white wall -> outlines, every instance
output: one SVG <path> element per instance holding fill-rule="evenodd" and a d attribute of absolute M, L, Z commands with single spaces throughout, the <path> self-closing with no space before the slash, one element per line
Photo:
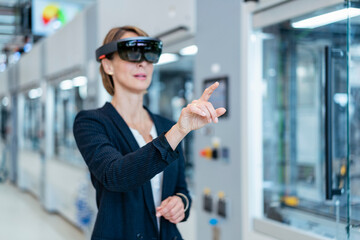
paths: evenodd
<path fill-rule="evenodd" d="M 45 75 L 48 76 L 56 75 L 64 71 L 78 67 L 79 67 L 85 64 L 85 40 L 85 23 L 84 19 L 85 13 L 81 11 L 73 20 L 57 32 L 46 39 L 45 46 L 45 57 L 46 61 L 45 68 Z"/>
<path fill-rule="evenodd" d="M 253 27 L 256 28 L 267 26 L 292 18 L 303 15 L 312 11 L 326 7 L 344 2 L 344 0 L 330 0 L 322 1 L 316 0 L 318 1 L 310 0 L 303 0 L 299 1 L 289 1 L 289 3 L 284 4 L 265 11 L 259 11 L 254 14 L 253 21 Z M 255 6 L 255 8 L 261 6 L 261 3 L 259 6 Z M 266 6 L 269 7 L 271 6 Z"/>
<path fill-rule="evenodd" d="M 151 37 L 165 32 L 180 26 L 186 26 L 189 30 L 190 34 L 195 32 L 195 0 L 184 0 L 180 1 L 174 0 L 158 0 L 154 1 L 144 0 L 133 1 L 121 0 L 98 0 L 98 23 L 99 35 L 98 44 L 100 45 L 106 34 L 112 27 L 127 25 L 134 25 L 146 31 Z"/>
<path fill-rule="evenodd" d="M 8 83 L 7 85 L 8 77 L 8 72 L 6 71 L 1 73 L 0 74 L 0 96 L 2 96 L 8 93 Z"/>
<path fill-rule="evenodd" d="M 29 53 L 23 55 L 20 60 L 19 63 L 19 87 L 23 88 L 26 86 L 32 85 L 40 82 L 41 76 L 41 60 L 42 62 L 41 54 L 42 42 L 37 44 L 36 44 Z"/>

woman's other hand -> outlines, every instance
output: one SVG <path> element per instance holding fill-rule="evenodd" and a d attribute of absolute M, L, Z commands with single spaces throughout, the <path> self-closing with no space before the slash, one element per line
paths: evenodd
<path fill-rule="evenodd" d="M 182 200 L 179 196 L 170 196 L 162 202 L 160 206 L 156 208 L 157 213 L 156 214 L 157 217 L 163 216 L 164 218 L 173 223 L 176 224 L 180 222 L 184 219 L 185 215 L 184 208 L 184 204 Z"/>

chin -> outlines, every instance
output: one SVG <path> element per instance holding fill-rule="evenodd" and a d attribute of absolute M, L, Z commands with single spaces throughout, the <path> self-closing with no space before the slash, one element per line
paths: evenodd
<path fill-rule="evenodd" d="M 143 94 L 147 93 L 148 87 L 144 88 L 146 87 L 141 87 L 143 88 L 133 88 L 133 92 L 134 92 L 138 94 Z"/>
<path fill-rule="evenodd" d="M 136 88 L 143 90 L 145 90 L 145 91 L 150 87 L 151 81 L 145 80 L 147 81 L 139 82 L 140 83 L 136 84 Z"/>
<path fill-rule="evenodd" d="M 127 88 L 131 91 L 133 92 L 140 93 L 147 92 L 147 90 L 149 87 L 151 83 L 151 80 L 146 80 L 138 81 L 140 80 L 136 80 L 131 84 L 127 84 Z"/>

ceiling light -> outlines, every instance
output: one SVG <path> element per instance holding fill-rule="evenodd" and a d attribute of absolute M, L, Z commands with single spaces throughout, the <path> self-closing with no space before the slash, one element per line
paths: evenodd
<path fill-rule="evenodd" d="M 8 97 L 4 97 L 2 100 L 2 105 L 5 106 L 5 107 L 9 105 L 9 98 Z"/>
<path fill-rule="evenodd" d="M 198 51 L 198 47 L 196 45 L 193 45 L 183 48 L 179 51 L 180 55 L 184 55 L 182 56 L 189 55 L 195 55 Z"/>
<path fill-rule="evenodd" d="M 360 9 L 354 8 L 345 8 L 347 9 L 343 9 L 324 14 L 317 16 L 305 19 L 300 21 L 294 22 L 291 24 L 293 28 L 311 28 L 309 29 L 315 28 L 329 24 L 347 19 L 348 17 L 351 18 L 360 15 Z"/>
<path fill-rule="evenodd" d="M 59 85 L 61 90 L 68 90 L 72 88 L 73 86 L 73 81 L 71 80 L 63 80 Z"/>
<path fill-rule="evenodd" d="M 9 56 L 9 62 L 10 64 L 14 64 L 19 61 L 21 56 L 20 52 L 16 52 L 12 54 Z"/>
<path fill-rule="evenodd" d="M 342 107 L 345 107 L 347 105 L 348 99 L 347 100 L 348 95 L 345 93 L 336 93 L 334 96 L 334 101 Z"/>
<path fill-rule="evenodd" d="M 32 99 L 38 98 L 42 96 L 42 90 L 41 88 L 37 88 L 35 89 L 31 89 L 28 93 L 29 98 Z"/>
<path fill-rule="evenodd" d="M 6 69 L 6 64 L 4 63 L 0 63 L 0 72 L 4 72 Z"/>
<path fill-rule="evenodd" d="M 23 48 L 24 49 L 24 53 L 25 51 L 26 53 L 30 51 L 32 48 L 32 44 L 30 43 L 26 43 Z"/>
<path fill-rule="evenodd" d="M 159 61 L 157 64 L 157 65 L 161 65 L 166 64 L 177 61 L 179 58 L 177 54 L 169 53 L 164 53 L 162 54 L 161 55 Z"/>
<path fill-rule="evenodd" d="M 7 58 L 6 54 L 2 54 L 4 53 L 0 54 L 0 61 L 1 63 L 5 63 Z"/>
<path fill-rule="evenodd" d="M 78 87 L 83 86 L 87 84 L 87 78 L 84 76 L 77 76 L 79 77 L 75 77 L 73 80 L 73 85 L 74 87 Z"/>

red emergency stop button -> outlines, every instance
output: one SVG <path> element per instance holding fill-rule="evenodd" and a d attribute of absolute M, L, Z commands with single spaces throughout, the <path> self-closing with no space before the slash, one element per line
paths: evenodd
<path fill-rule="evenodd" d="M 212 149 L 209 147 L 205 148 L 200 151 L 200 156 L 204 157 L 208 159 L 211 159 L 212 157 Z"/>

